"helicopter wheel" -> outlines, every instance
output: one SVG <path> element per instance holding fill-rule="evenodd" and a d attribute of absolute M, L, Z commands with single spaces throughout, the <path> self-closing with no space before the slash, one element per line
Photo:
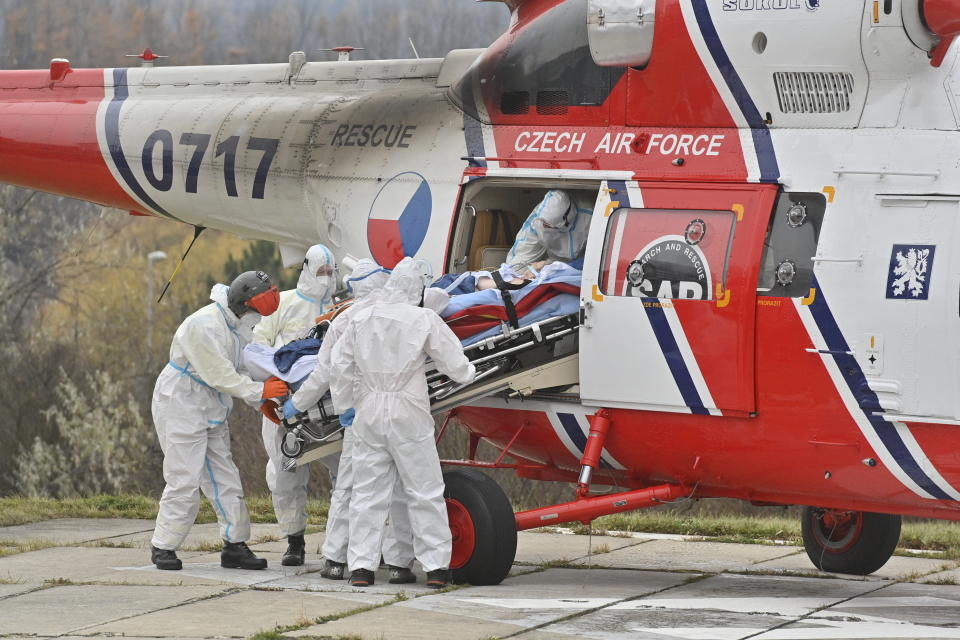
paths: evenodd
<path fill-rule="evenodd" d="M 514 512 L 504 492 L 492 478 L 476 470 L 459 469 L 444 473 L 446 503 L 453 542 L 450 567 L 454 583 L 468 583 L 474 585 L 495 585 L 500 583 L 510 571 L 516 554 L 517 534 Z"/>
<path fill-rule="evenodd" d="M 804 506 L 802 517 L 802 534 L 807 555 L 816 567 L 822 571 L 858 575 L 865 575 L 875 572 L 889 560 L 899 542 L 901 527 L 901 517 L 897 515 L 855 511 L 844 511 Z"/>

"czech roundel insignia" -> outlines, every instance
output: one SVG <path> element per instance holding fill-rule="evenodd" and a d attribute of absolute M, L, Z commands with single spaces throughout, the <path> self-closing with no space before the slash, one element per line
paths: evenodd
<path fill-rule="evenodd" d="M 886 299 L 928 300 L 936 246 L 932 245 L 893 245 L 890 262 L 886 292 Z"/>
<path fill-rule="evenodd" d="M 405 256 L 414 256 L 422 245 L 428 231 L 432 209 L 432 196 L 429 184 L 423 176 L 414 172 L 404 172 L 393 177 L 383 186 L 372 203 L 368 218 L 367 231 L 368 247 L 373 258 L 383 267 L 391 269 Z"/>

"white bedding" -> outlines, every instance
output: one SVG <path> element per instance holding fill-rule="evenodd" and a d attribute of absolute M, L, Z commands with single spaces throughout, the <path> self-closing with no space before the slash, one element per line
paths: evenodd
<path fill-rule="evenodd" d="M 278 348 L 252 343 L 246 346 L 243 353 L 244 364 L 253 379 L 261 381 L 273 376 L 277 377 L 287 382 L 298 382 L 310 374 L 317 364 L 317 355 L 301 356 L 287 373 L 281 373 L 274 364 L 274 355 Z"/>

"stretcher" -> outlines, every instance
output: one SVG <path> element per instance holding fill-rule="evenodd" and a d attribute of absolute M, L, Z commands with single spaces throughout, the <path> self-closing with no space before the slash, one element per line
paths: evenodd
<path fill-rule="evenodd" d="M 457 406 L 495 395 L 504 395 L 509 397 L 526 396 L 541 390 L 568 388 L 579 383 L 578 354 L 576 336 L 581 321 L 578 313 L 544 319 L 526 326 L 515 328 L 502 322 L 499 332 L 464 348 L 464 353 L 477 369 L 476 377 L 471 384 L 458 384 L 436 370 L 428 370 L 427 378 L 432 414 L 438 414 Z M 286 433 L 280 449 L 286 458 L 282 468 L 289 470 L 337 452 L 342 444 L 343 430 L 333 409 L 328 393 L 317 406 L 283 423 Z"/>

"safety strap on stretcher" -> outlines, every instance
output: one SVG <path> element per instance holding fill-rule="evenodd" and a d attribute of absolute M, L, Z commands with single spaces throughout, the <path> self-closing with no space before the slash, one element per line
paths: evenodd
<path fill-rule="evenodd" d="M 492 271 L 491 275 L 499 291 L 504 304 L 510 326 L 515 329 L 519 328 L 519 319 L 517 313 L 510 291 L 520 289 L 526 286 L 526 282 L 518 284 L 507 283 L 502 277 L 499 271 Z"/>

